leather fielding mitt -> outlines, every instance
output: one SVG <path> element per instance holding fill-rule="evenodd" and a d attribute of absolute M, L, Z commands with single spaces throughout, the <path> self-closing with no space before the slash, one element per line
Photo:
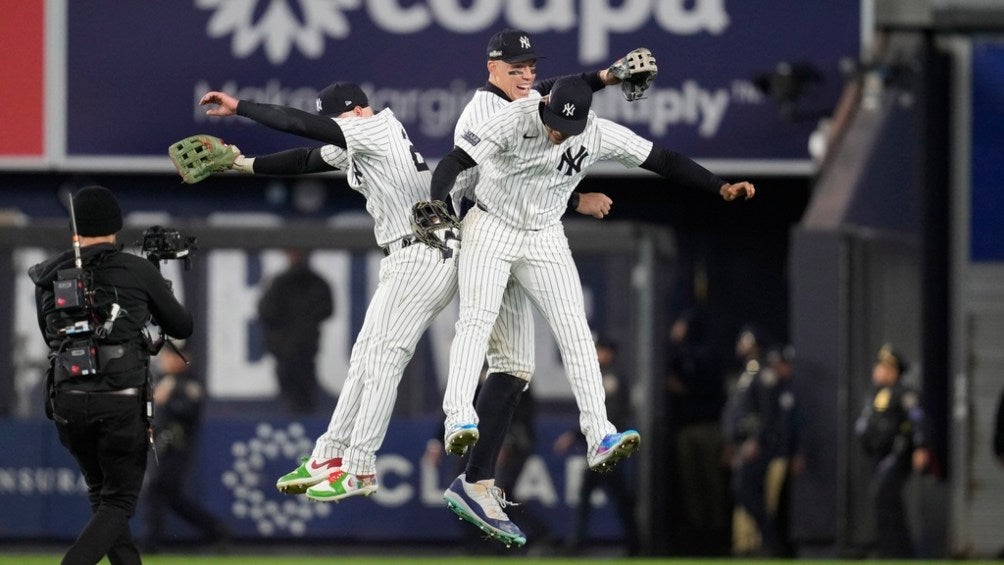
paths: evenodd
<path fill-rule="evenodd" d="M 456 217 L 448 210 L 446 204 L 439 200 L 415 202 L 412 209 L 412 227 L 416 240 L 442 252 L 444 260 L 453 255 L 453 249 L 447 244 L 451 240 L 459 240 L 459 234 L 460 224 Z"/>
<path fill-rule="evenodd" d="M 220 138 L 206 134 L 197 134 L 180 140 L 174 143 L 169 147 L 168 154 L 182 178 L 184 183 L 195 184 L 207 178 L 214 173 L 221 172 L 232 168 L 235 159 L 240 155 L 240 151 L 234 146 L 225 144 Z"/>
<path fill-rule="evenodd" d="M 620 80 L 623 93 L 627 101 L 634 101 L 642 98 L 644 93 L 651 85 L 658 71 L 655 59 L 650 50 L 646 48 L 636 48 L 610 66 L 606 71 Z"/>

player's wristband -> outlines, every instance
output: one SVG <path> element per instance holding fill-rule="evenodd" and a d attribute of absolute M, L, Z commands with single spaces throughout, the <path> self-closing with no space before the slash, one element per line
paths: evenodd
<path fill-rule="evenodd" d="M 577 192 L 572 192 L 570 197 L 568 203 L 567 211 L 573 212 L 577 210 L 580 202 L 580 194 Z"/>

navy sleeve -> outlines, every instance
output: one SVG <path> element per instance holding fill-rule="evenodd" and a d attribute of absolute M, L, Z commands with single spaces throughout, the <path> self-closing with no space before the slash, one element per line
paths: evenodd
<path fill-rule="evenodd" d="M 346 142 L 343 132 L 336 122 L 330 118 L 305 112 L 301 110 L 277 105 L 258 103 L 245 100 L 240 100 L 237 106 L 236 114 L 247 117 L 261 124 L 274 129 L 346 148 Z"/>
<path fill-rule="evenodd" d="M 450 191 L 454 186 L 457 177 L 462 171 L 476 166 L 476 162 L 462 149 L 458 147 L 454 147 L 454 149 L 442 159 L 436 167 L 432 177 L 431 188 L 431 196 L 433 200 L 445 201 Z"/>
<path fill-rule="evenodd" d="M 720 195 L 720 189 L 726 182 L 691 159 L 680 154 L 654 145 L 652 151 L 640 167 L 670 179 L 676 184 L 683 186 L 701 189 Z"/>
<path fill-rule="evenodd" d="M 296 175 L 331 171 L 338 169 L 328 163 L 321 157 L 321 151 L 319 147 L 308 148 L 304 147 L 279 152 L 267 155 L 255 157 L 254 164 L 254 173 L 259 174 L 291 174 Z"/>
<path fill-rule="evenodd" d="M 587 82 L 593 91 L 596 92 L 606 87 L 606 84 L 602 82 L 599 76 L 599 71 L 578 74 L 578 76 Z M 551 90 L 555 82 L 564 76 L 552 77 L 539 81 L 534 85 L 534 89 L 538 91 L 542 96 L 546 96 Z M 575 76 L 573 75 L 565 75 L 568 76 Z"/>

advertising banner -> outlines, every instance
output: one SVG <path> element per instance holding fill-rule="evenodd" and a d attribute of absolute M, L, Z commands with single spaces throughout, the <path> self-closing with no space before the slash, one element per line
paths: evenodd
<path fill-rule="evenodd" d="M 26 0 L 14 2 L 2 2 L 3 16 L 0 20 L 0 35 L 5 45 L 0 51 L 0 67 L 3 71 L 3 78 L 0 82 L 0 108 L 3 108 L 4 118 L 0 120 L 0 160 L 13 159 L 36 159 L 43 156 L 44 146 L 44 74 L 45 0 Z"/>
<path fill-rule="evenodd" d="M 972 68 L 972 115 L 979 118 L 972 120 L 971 207 L 970 259 L 975 262 L 996 262 L 1004 260 L 1004 203 L 1000 198 L 1000 180 L 1004 172 L 1004 162 L 999 158 L 1004 147 L 1004 134 L 999 126 L 1004 122 L 1004 42 L 977 42 L 973 45 Z"/>
<path fill-rule="evenodd" d="M 377 460 L 379 491 L 367 498 L 349 499 L 337 504 L 314 503 L 304 496 L 283 495 L 274 488 L 275 479 L 296 467 L 299 457 L 310 453 L 315 438 L 326 430 L 327 418 L 318 417 L 296 420 L 245 417 L 241 418 L 212 418 L 203 423 L 196 463 L 186 481 L 186 491 L 231 528 L 237 539 L 289 541 L 379 541 L 448 542 L 458 540 L 469 525 L 462 523 L 444 505 L 442 493 L 461 470 L 458 457 L 444 457 L 438 466 L 422 458 L 426 442 L 435 434 L 438 423 L 434 418 L 393 420 Z M 86 486 L 72 458 L 59 443 L 53 424 L 46 420 L 0 422 L 0 431 L 10 447 L 0 454 L 0 535 L 5 539 L 74 539 L 90 517 Z M 581 449 L 559 457 L 549 447 L 560 433 L 577 428 L 576 417 L 541 417 L 537 423 L 537 453 L 528 460 L 508 497 L 527 505 L 528 509 L 549 525 L 556 538 L 570 534 L 586 462 Z M 594 494 L 589 539 L 616 542 L 623 534 L 612 503 L 600 490 Z M 190 526 L 171 514 L 163 539 L 183 540 L 196 538 Z M 145 502 L 142 498 L 132 525 L 137 537 L 144 531 Z M 620 464 L 634 470 L 634 458 Z M 151 455 L 150 469 L 156 464 Z"/>
<path fill-rule="evenodd" d="M 76 163 L 113 164 L 137 158 L 163 157 L 171 141 L 199 132 L 214 133 L 253 156 L 312 143 L 267 129 L 242 118 L 208 118 L 197 102 L 207 90 L 223 90 L 240 98 L 314 110 L 316 92 L 333 81 L 361 83 L 375 109 L 390 107 L 407 128 L 417 149 L 433 162 L 451 149 L 453 126 L 471 93 L 486 82 L 486 44 L 492 33 L 507 26 L 528 31 L 540 56 L 538 78 L 602 69 L 635 47 L 650 47 L 661 70 L 645 99 L 629 104 L 616 86 L 597 94 L 593 109 L 659 144 L 701 160 L 711 160 L 728 169 L 746 169 L 765 162 L 780 173 L 808 165 L 807 140 L 819 117 L 830 112 L 841 88 L 840 60 L 858 56 L 860 3 L 794 0 L 750 3 L 719 0 L 534 1 L 372 0 L 197 0 L 193 2 L 123 3 L 109 0 L 66 2 L 66 158 Z M 795 99 L 779 105 L 771 93 Z M 766 78 L 780 70 L 780 83 Z M 168 160 L 151 161 L 169 170 Z"/>

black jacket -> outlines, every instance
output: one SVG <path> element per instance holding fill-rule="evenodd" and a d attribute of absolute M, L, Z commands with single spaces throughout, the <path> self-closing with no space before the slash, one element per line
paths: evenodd
<path fill-rule="evenodd" d="M 185 338 L 193 334 L 193 317 L 174 296 L 168 283 L 153 263 L 141 257 L 122 252 L 121 246 L 103 243 L 81 248 L 82 267 L 92 275 L 93 306 L 99 324 L 108 317 L 112 303 L 117 303 L 122 310 L 106 336 L 96 340 L 98 346 L 121 345 L 125 346 L 126 356 L 95 376 L 70 378 L 56 374 L 57 386 L 90 391 L 111 390 L 142 386 L 146 383 L 148 352 L 144 336 L 147 324 L 152 321 L 159 325 L 164 334 L 177 338 Z M 65 338 L 59 335 L 60 326 L 65 324 L 65 318 L 55 309 L 53 285 L 60 270 L 74 268 L 73 250 L 67 250 L 48 260 L 31 267 L 27 273 L 36 286 L 36 303 L 39 328 L 51 350 L 59 350 Z"/>
<path fill-rule="evenodd" d="M 926 416 L 920 406 L 917 392 L 897 381 L 894 385 L 875 388 L 857 421 L 855 430 L 866 453 L 878 461 L 892 454 L 907 461 L 915 449 L 928 447 L 928 436 Z"/>

